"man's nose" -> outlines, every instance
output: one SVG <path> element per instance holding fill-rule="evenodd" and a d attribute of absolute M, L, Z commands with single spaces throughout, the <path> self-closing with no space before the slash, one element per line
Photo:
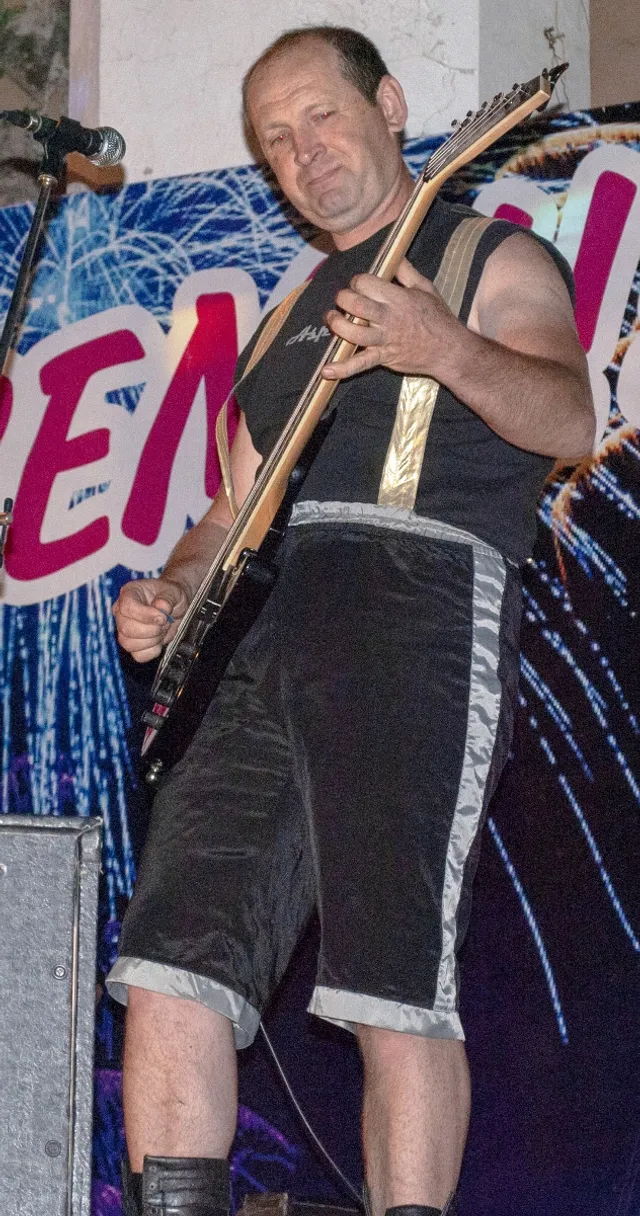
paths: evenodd
<path fill-rule="evenodd" d="M 294 138 L 294 150 L 296 163 L 302 166 L 310 164 L 322 146 L 322 142 L 317 131 L 314 127 L 310 126 L 296 132 Z"/>

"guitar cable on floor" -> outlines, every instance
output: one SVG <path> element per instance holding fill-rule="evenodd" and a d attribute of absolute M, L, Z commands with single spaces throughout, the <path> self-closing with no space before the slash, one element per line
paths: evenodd
<path fill-rule="evenodd" d="M 259 1028 L 280 1078 L 296 1112 L 306 1131 L 315 1145 L 350 1195 L 356 1202 L 360 1211 L 363 1207 L 362 1196 L 345 1175 L 326 1149 L 309 1122 L 302 1109 L 294 1093 L 262 1021 Z"/>

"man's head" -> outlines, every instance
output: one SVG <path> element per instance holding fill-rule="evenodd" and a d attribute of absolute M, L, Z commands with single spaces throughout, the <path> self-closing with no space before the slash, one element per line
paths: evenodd
<path fill-rule="evenodd" d="M 406 121 L 406 105 L 400 84 L 390 76 L 375 46 L 357 32 L 333 27 L 318 27 L 288 32 L 271 45 L 246 74 L 243 93 L 247 126 L 286 194 L 300 212 L 318 226 L 333 233 L 339 246 L 345 247 L 366 236 L 390 220 L 398 198 L 406 199 L 410 179 L 403 165 L 398 138 Z"/>
<path fill-rule="evenodd" d="M 322 26 L 306 27 L 286 31 L 270 44 L 250 68 L 244 77 L 242 93 L 243 103 L 243 115 L 247 128 L 251 132 L 251 125 L 247 109 L 247 96 L 248 86 L 255 70 L 281 54 L 302 44 L 310 39 L 323 41 L 337 52 L 343 74 L 362 94 L 369 103 L 374 104 L 379 84 L 383 77 L 389 74 L 387 67 L 378 50 L 370 39 L 352 28 L 323 25 Z"/>

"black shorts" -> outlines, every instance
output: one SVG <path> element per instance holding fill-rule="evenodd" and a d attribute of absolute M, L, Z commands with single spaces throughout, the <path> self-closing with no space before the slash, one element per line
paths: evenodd
<path fill-rule="evenodd" d="M 517 684 L 520 574 L 492 549 L 455 529 L 388 508 L 333 504 L 302 504 L 282 546 L 280 577 L 262 614 L 237 651 L 196 737 L 156 799 L 137 888 L 124 922 L 119 958 L 107 982 L 112 995 L 125 1002 L 128 984 L 197 1000 L 232 1019 L 239 1047 L 249 1043 L 315 903 L 323 935 L 311 1011 L 340 1025 L 369 1024 L 427 1036 L 461 1038 L 456 955 L 468 922 L 470 892 L 485 809 L 509 750 Z"/>

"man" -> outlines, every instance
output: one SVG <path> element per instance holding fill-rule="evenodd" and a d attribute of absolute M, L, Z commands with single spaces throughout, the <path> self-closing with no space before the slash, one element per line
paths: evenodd
<path fill-rule="evenodd" d="M 128 1000 L 124 1098 L 129 1159 L 128 1210 L 208 1215 L 226 1208 L 226 1163 L 236 1120 L 236 1047 L 248 1044 L 315 901 L 322 924 L 322 948 L 311 1011 L 355 1030 L 364 1063 L 363 1137 L 367 1187 L 374 1216 L 409 1207 L 413 1216 L 452 1211 L 467 1130 L 470 1086 L 459 1017 L 456 954 L 465 930 L 481 822 L 509 745 L 518 666 L 519 566 L 531 546 L 536 496 L 553 459 L 578 460 L 593 444 L 594 423 L 586 367 L 573 322 L 566 270 L 536 238 L 497 221 L 487 224 L 473 260 L 458 319 L 431 284 L 449 239 L 468 213 L 436 201 L 392 285 L 365 273 L 390 223 L 398 217 L 413 188 L 398 143 L 406 118 L 405 96 L 370 43 L 352 31 L 324 27 L 285 34 L 258 60 L 245 79 L 245 117 L 283 191 L 303 216 L 332 235 L 336 249 L 300 298 L 275 342 L 237 393 L 243 414 L 231 456 L 236 496 L 241 502 L 319 358 L 319 344 L 304 339 L 322 327 L 363 347 L 344 363 L 325 367 L 324 376 L 339 379 L 334 422 L 301 490 L 281 552 L 279 577 L 265 609 L 238 651 L 192 746 L 156 800 L 145 856 L 110 984 L 115 995 Z M 139 661 L 154 658 L 172 635 L 232 521 L 222 490 L 202 521 L 179 541 L 161 578 L 128 583 L 115 606 L 120 642 Z M 422 449 L 410 437 L 416 399 L 423 426 Z"/>

